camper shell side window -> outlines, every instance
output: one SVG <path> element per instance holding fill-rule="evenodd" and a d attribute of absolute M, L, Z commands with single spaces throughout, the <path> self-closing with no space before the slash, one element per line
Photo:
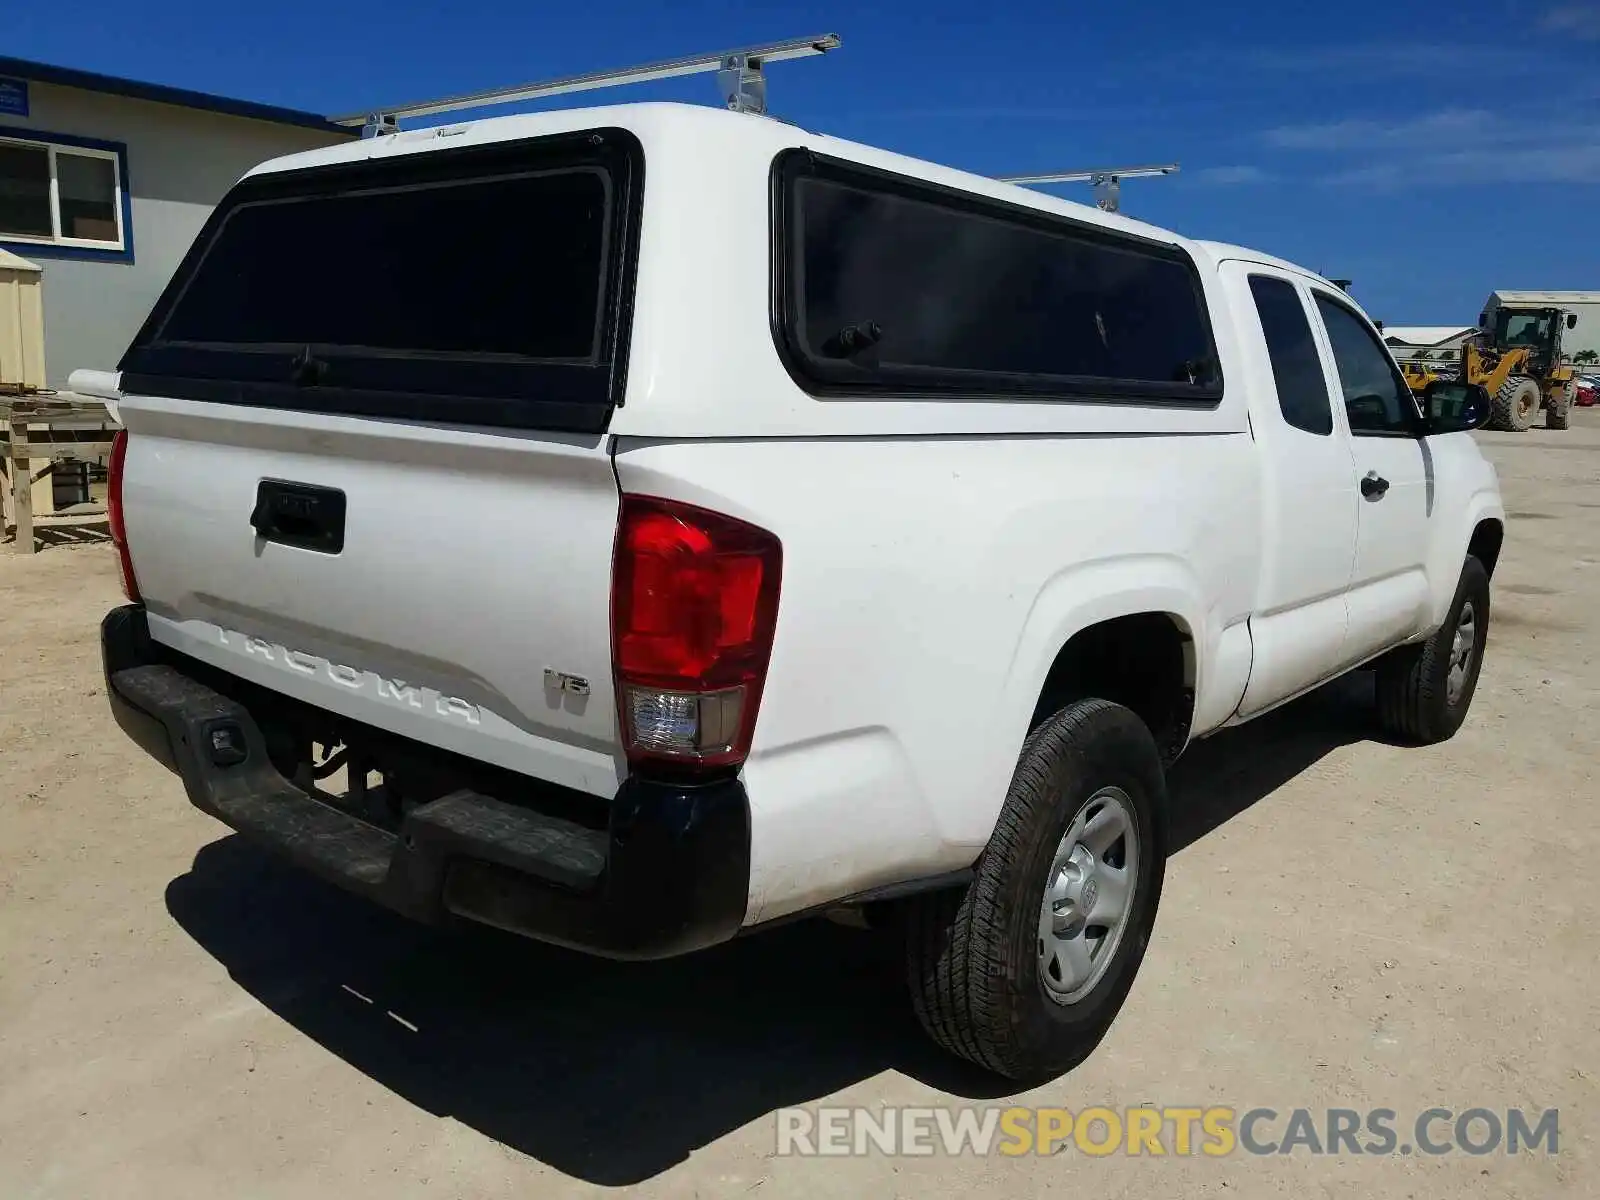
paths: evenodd
<path fill-rule="evenodd" d="M 774 334 L 788 370 L 808 391 L 830 395 L 980 395 L 1213 407 L 1221 398 L 1223 381 L 1198 268 L 1183 248 L 797 149 L 779 156 L 773 170 L 774 234 Z"/>

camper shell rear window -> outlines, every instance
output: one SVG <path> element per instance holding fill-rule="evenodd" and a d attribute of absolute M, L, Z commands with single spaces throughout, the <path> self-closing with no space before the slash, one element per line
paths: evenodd
<path fill-rule="evenodd" d="M 464 424 L 601 432 L 621 399 L 643 177 L 643 149 L 626 130 L 606 129 L 478 147 L 423 152 L 252 177 L 237 185 L 213 214 L 121 363 L 124 391 L 226 403 Z"/>
<path fill-rule="evenodd" d="M 1199 272 L 1189 255 L 1179 246 L 802 150 L 779 155 L 772 174 L 775 247 L 773 325 L 780 353 L 795 380 L 815 394 L 872 398 L 927 395 L 1006 397 L 1212 407 L 1222 398 L 1222 376 Z"/>

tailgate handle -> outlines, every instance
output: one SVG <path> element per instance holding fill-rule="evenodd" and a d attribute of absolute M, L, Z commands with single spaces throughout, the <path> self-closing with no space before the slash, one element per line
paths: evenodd
<path fill-rule="evenodd" d="M 260 538 L 286 545 L 329 554 L 342 552 L 345 531 L 346 497 L 342 490 L 286 481 L 263 479 L 258 484 L 255 506 L 250 517 L 250 524 Z"/>

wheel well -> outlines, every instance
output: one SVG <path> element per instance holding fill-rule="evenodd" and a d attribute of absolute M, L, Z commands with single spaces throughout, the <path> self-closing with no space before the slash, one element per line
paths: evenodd
<path fill-rule="evenodd" d="M 1468 554 L 1479 559 L 1483 564 L 1488 575 L 1492 578 L 1503 541 L 1503 523 L 1494 519 L 1486 519 L 1477 524 L 1469 541 Z"/>
<path fill-rule="evenodd" d="M 1127 706 L 1147 724 L 1166 762 L 1176 759 L 1187 740 L 1193 711 L 1195 667 L 1192 638 L 1180 620 L 1168 613 L 1148 612 L 1111 619 L 1078 631 L 1061 649 L 1050 668 L 1030 722 L 1030 731 L 1070 701 L 1095 696 Z"/>

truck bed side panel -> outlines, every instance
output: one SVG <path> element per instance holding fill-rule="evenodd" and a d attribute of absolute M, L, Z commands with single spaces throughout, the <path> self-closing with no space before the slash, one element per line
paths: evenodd
<path fill-rule="evenodd" d="M 616 460 L 621 488 L 701 504 L 768 528 L 784 542 L 784 573 L 773 656 L 745 775 L 753 832 L 750 923 L 867 888 L 968 866 L 990 836 L 1047 670 L 1070 634 L 1096 621 L 1140 611 L 1172 612 L 1193 632 L 1198 711 L 1229 713 L 1243 685 L 1239 656 L 1258 569 L 1258 465 L 1248 433 L 1186 437 L 833 439 L 659 443 L 621 439 Z"/>

